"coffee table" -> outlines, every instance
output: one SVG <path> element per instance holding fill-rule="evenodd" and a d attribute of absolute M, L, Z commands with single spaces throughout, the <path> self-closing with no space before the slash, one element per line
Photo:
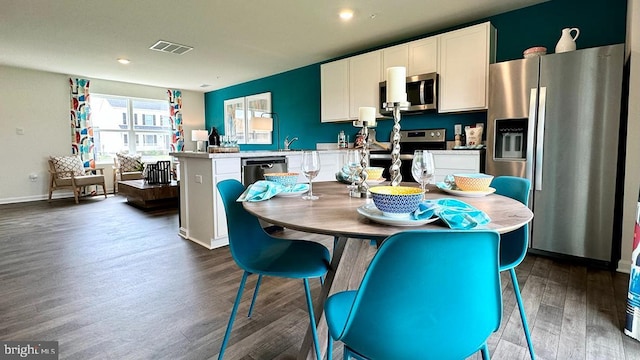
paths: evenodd
<path fill-rule="evenodd" d="M 177 181 L 172 181 L 168 184 L 149 184 L 144 180 L 124 180 L 118 182 L 118 189 L 119 193 L 127 197 L 127 202 L 135 206 L 146 209 L 161 207 L 174 207 L 179 205 L 179 186 Z"/>

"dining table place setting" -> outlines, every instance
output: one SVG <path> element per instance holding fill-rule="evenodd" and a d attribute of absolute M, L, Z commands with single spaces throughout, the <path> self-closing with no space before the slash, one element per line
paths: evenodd
<path fill-rule="evenodd" d="M 272 174 L 265 174 L 265 178 L 270 180 L 259 180 L 252 184 L 248 185 L 244 192 L 238 197 L 237 201 L 242 202 L 254 202 L 268 200 L 276 196 L 281 197 L 292 197 L 299 196 L 309 191 L 309 185 L 304 183 L 295 183 L 298 177 L 298 173 L 274 173 Z"/>
<path fill-rule="evenodd" d="M 373 203 L 366 203 L 356 209 L 358 213 L 368 219 L 380 224 L 396 226 L 420 226 L 439 221 L 450 229 L 459 230 L 473 229 L 488 224 L 491 220 L 487 214 L 462 200 L 451 198 L 425 199 L 422 189 L 409 186 L 375 186 L 370 189 L 372 196 Z"/>
<path fill-rule="evenodd" d="M 480 173 L 475 174 L 455 174 L 446 176 L 443 182 L 436 182 L 436 187 L 446 193 L 457 196 L 464 197 L 483 197 L 495 193 L 496 189 L 490 186 L 493 176 L 491 175 Z"/>

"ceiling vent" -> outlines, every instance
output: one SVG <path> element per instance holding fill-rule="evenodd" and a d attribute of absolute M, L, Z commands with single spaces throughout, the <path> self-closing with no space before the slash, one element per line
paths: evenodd
<path fill-rule="evenodd" d="M 159 40 L 153 45 L 148 49 L 164 52 L 176 54 L 181 55 L 193 49 L 193 47 L 188 46 L 170 42 L 169 41 Z"/>

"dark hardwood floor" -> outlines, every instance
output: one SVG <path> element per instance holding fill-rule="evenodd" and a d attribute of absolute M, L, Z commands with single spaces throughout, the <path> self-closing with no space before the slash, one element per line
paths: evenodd
<path fill-rule="evenodd" d="M 216 359 L 241 275 L 227 248 L 209 250 L 178 237 L 177 209 L 145 211 L 127 205 L 122 196 L 83 198 L 78 206 L 68 199 L 17 204 L 0 205 L 0 340 L 59 340 L 60 359 Z M 628 283 L 628 275 L 560 262 L 529 254 L 517 269 L 538 359 L 615 359 L 640 360 L 640 343 L 622 333 Z M 256 277 L 251 277 L 233 331 L 225 359 L 294 359 L 308 324 L 303 290 L 301 281 L 265 278 L 252 319 L 245 317 Z M 504 312 L 502 326 L 490 339 L 490 351 L 493 359 L 529 359 L 508 275 L 503 273 Z M 331 246 L 332 238 L 285 231 L 285 236 L 310 238 Z M 319 282 L 311 281 L 313 296 L 319 295 Z M 334 356 L 341 357 L 342 349 L 337 343 Z"/>

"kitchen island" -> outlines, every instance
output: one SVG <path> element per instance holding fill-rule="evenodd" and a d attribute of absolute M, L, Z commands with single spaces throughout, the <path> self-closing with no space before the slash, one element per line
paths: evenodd
<path fill-rule="evenodd" d="M 179 160 L 180 201 L 180 218 L 179 235 L 183 238 L 194 242 L 207 248 L 212 249 L 228 245 L 227 226 L 224 208 L 216 186 L 217 182 L 227 179 L 243 180 L 242 166 L 242 159 L 279 156 L 287 159 L 288 171 L 301 173 L 297 182 L 308 182 L 302 174 L 301 167 L 302 150 L 290 151 L 244 151 L 232 153 L 174 152 L 169 154 Z M 447 169 L 446 172 L 476 172 L 480 171 L 480 152 L 476 150 L 433 150 L 436 161 L 436 168 Z M 314 181 L 334 181 L 336 172 L 340 171 L 341 159 L 344 150 L 332 149 L 323 150 L 319 148 L 321 160 L 321 172 Z M 436 174 L 436 180 L 441 181 L 439 177 L 443 175 Z M 438 158 L 443 159 L 439 165 Z"/>
<path fill-rule="evenodd" d="M 181 152 L 169 153 L 177 158 L 179 163 L 180 199 L 180 222 L 179 235 L 184 238 L 210 249 L 228 245 L 226 218 L 222 202 L 216 187 L 217 182 L 227 179 L 243 180 L 242 166 L 242 159 L 251 158 L 274 157 L 285 157 L 288 165 L 288 171 L 301 173 L 298 182 L 307 182 L 301 172 L 301 165 L 302 151 L 292 151 L 246 151 L 231 153 Z M 321 150 L 322 171 L 315 181 L 323 181 L 334 180 L 340 163 L 341 150 Z"/>

